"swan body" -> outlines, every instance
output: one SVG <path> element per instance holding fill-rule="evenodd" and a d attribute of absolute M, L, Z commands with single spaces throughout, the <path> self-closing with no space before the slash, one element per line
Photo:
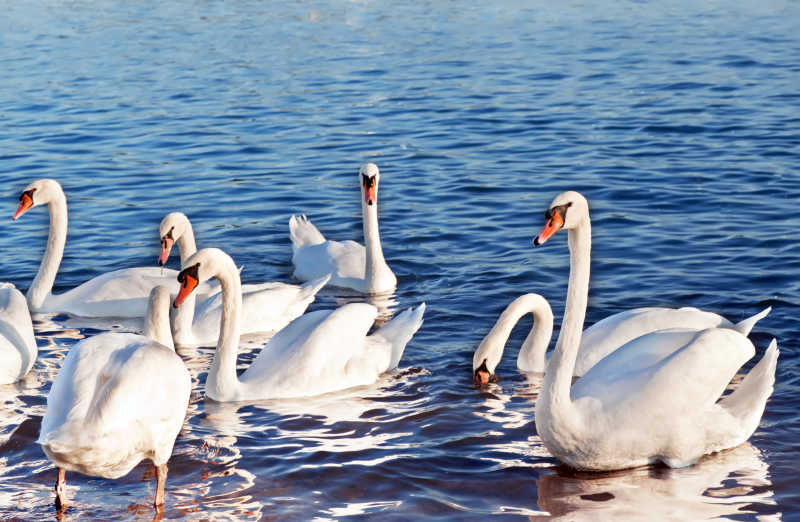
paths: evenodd
<path fill-rule="evenodd" d="M 59 483 L 57 487 L 57 505 L 63 505 L 64 470 L 77 471 L 84 474 L 114 479 L 126 474 L 143 459 L 151 459 L 159 472 L 155 505 L 163 504 L 163 482 L 166 477 L 166 464 L 184 420 L 191 389 L 190 375 L 181 359 L 174 351 L 168 324 L 169 290 L 164 285 L 152 289 L 151 307 L 146 320 L 145 335 L 125 333 L 103 333 L 80 341 L 69 351 L 51 387 L 38 441 L 47 456 L 59 469 Z"/>
<path fill-rule="evenodd" d="M 533 243 L 541 244 L 561 228 L 568 229 L 571 260 L 569 286 L 565 316 L 554 354 L 549 361 L 536 406 L 535 419 L 537 431 L 548 450 L 557 458 L 571 467 L 589 470 L 610 470 L 640 466 L 660 461 L 672 467 L 688 466 L 703 455 L 735 446 L 748 439 L 756 428 L 772 390 L 778 354 L 777 343 L 773 340 L 760 361 L 753 367 L 733 393 L 722 398 L 723 392 L 742 365 L 754 355 L 755 349 L 745 335 L 732 328 L 710 328 L 697 331 L 680 327 L 648 333 L 618 348 L 595 365 L 572 386 L 572 376 L 581 341 L 588 292 L 589 266 L 587 253 L 591 241 L 588 208 L 585 198 L 576 192 L 567 192 L 556 197 L 547 214 L 547 225 Z"/>
<path fill-rule="evenodd" d="M 293 251 L 292 261 L 295 266 L 294 276 L 303 281 L 318 278 L 331 273 L 330 285 L 353 289 L 359 292 L 371 294 L 389 292 L 397 286 L 396 277 L 384 259 L 380 239 L 378 225 L 377 197 L 380 175 L 378 167 L 370 162 L 361 167 L 359 174 L 362 196 L 362 209 L 365 246 L 353 241 L 340 242 L 327 240 L 305 216 L 292 216 L 289 221 L 290 235 Z"/>
<path fill-rule="evenodd" d="M 241 317 L 241 295 L 239 275 L 231 258 L 219 249 L 202 249 L 187 260 L 179 278 L 183 285 L 174 305 L 179 306 L 198 282 L 214 277 L 219 279 L 222 290 L 222 325 L 216 353 L 206 381 L 206 396 L 221 402 L 311 396 L 375 382 L 380 374 L 396 367 L 408 342 L 421 325 L 425 305 L 405 311 L 371 335 L 367 334 L 377 315 L 377 308 L 365 303 L 351 303 L 332 311 L 315 311 L 299 317 L 272 337 L 249 367 L 237 378 L 236 365 Z"/>
<path fill-rule="evenodd" d="M 109 317 L 133 318 L 144 317 L 147 308 L 148 296 L 153 287 L 160 284 L 166 285 L 177 293 L 176 271 L 150 267 L 128 268 L 105 273 L 59 295 L 53 295 L 52 290 L 58 269 L 63 256 L 67 232 L 67 207 L 66 198 L 59 183 L 51 179 L 41 179 L 29 184 L 20 197 L 20 204 L 12 219 L 16 219 L 31 208 L 41 205 L 47 205 L 50 213 L 50 227 L 46 250 L 38 272 L 26 295 L 30 311 L 38 313 L 65 313 L 86 318 Z M 199 290 L 203 298 L 215 291 L 206 285 Z"/>
<path fill-rule="evenodd" d="M 21 292 L 10 283 L 0 283 L 0 384 L 7 384 L 15 382 L 21 379 L 30 371 L 37 357 L 38 349 L 34 335 L 31 318 L 25 298 Z"/>
<path fill-rule="evenodd" d="M 241 334 L 264 333 L 279 330 L 304 312 L 314 300 L 318 291 L 329 281 L 330 275 L 325 275 L 300 286 L 276 282 L 242 285 L 242 309 Z M 174 314 L 171 322 L 174 341 L 179 345 L 190 346 L 214 346 L 219 337 L 222 308 L 222 295 L 218 292 L 197 303 L 194 293 Z M 197 251 L 194 232 L 190 221 L 183 213 L 174 212 L 167 215 L 160 224 L 160 232 L 162 249 L 158 262 L 162 265 L 166 263 L 173 245 L 177 244 L 182 264 Z M 177 284 L 177 272 L 174 272 L 174 284 Z"/>

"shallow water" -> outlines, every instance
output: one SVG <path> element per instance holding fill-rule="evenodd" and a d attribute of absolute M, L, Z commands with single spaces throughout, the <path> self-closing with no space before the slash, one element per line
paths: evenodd
<path fill-rule="evenodd" d="M 800 188 L 799 6 L 789 2 L 607 3 L 600 5 L 505 2 L 476 6 L 447 3 L 299 2 L 286 5 L 210 2 L 101 2 L 4 3 L 0 26 L 1 201 L 9 218 L 1 242 L 0 280 L 28 288 L 44 248 L 48 214 L 40 208 L 11 223 L 19 192 L 33 179 L 52 176 L 63 184 L 70 204 L 70 238 L 56 284 L 57 293 L 110 269 L 156 264 L 159 220 L 169 211 L 181 210 L 192 218 L 200 245 L 224 247 L 243 268 L 243 282 L 291 279 L 287 218 L 303 211 L 332 239 L 361 239 L 357 168 L 368 160 L 381 166 L 381 231 L 385 255 L 398 277 L 397 310 L 426 301 L 425 323 L 406 349 L 399 371 L 370 386 L 312 399 L 220 405 L 202 397 L 212 349 L 180 349 L 196 380 L 189 411 L 170 463 L 164 518 L 335 519 L 350 517 L 476 519 L 490 514 L 593 519 L 795 518 L 800 511 L 796 458 L 800 445 L 800 417 L 796 412 L 800 252 L 797 239 Z M 781 349 L 776 386 L 759 428 L 747 444 L 676 471 L 658 467 L 607 474 L 577 474 L 558 466 L 537 437 L 532 415 L 539 381 L 516 370 L 516 351 L 531 320 L 514 330 L 496 385 L 479 391 L 471 383 L 471 354 L 505 305 L 522 293 L 536 291 L 549 299 L 560 324 L 569 270 L 565 235 L 535 250 L 530 243 L 553 196 L 566 189 L 580 190 L 590 199 L 593 222 L 593 271 L 587 323 L 636 306 L 695 306 L 723 314 L 734 322 L 773 305 L 752 335 L 759 357 L 774 336 Z M 0 387 L 0 518 L 51 518 L 55 471 L 36 443 L 49 386 L 70 346 L 100 330 L 59 317 L 36 317 L 39 359 L 24 382 Z M 155 478 L 148 462 L 115 482 L 68 473 L 69 519 L 150 518 Z M 329 308 L 354 298 L 326 288 L 310 309 Z M 244 369 L 259 347 L 248 345 L 239 360 Z"/>

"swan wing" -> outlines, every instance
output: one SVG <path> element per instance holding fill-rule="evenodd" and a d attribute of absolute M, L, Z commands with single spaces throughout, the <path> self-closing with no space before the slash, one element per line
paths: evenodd
<path fill-rule="evenodd" d="M 696 332 L 683 331 L 649 334 L 637 342 L 625 345 L 608 357 L 617 363 L 616 369 L 610 370 L 605 361 L 591 370 L 574 384 L 571 391 L 576 404 L 590 405 L 603 411 L 619 430 L 635 426 L 641 437 L 658 437 L 658 433 L 642 433 L 655 430 L 669 437 L 681 431 L 669 428 L 678 424 L 696 421 L 698 428 L 705 422 L 703 418 L 717 401 L 737 371 L 754 353 L 754 347 L 747 338 L 734 330 L 723 328 L 714 328 Z M 624 366 L 626 360 L 647 359 L 639 353 L 625 353 L 647 351 L 641 347 L 648 341 L 654 346 L 650 358 L 657 361 L 650 365 L 644 364 L 628 368 Z M 688 338 L 688 341 L 674 349 L 675 345 Z M 689 438 L 697 439 L 696 434 L 684 434 Z M 667 354 L 663 359 L 657 360 L 660 354 Z"/>
<path fill-rule="evenodd" d="M 10 283 L 2 283 L 0 287 L 0 384 L 6 384 L 14 382 L 25 376 L 34 364 L 38 353 L 38 349 L 35 339 L 30 315 L 25 296 Z"/>
<path fill-rule="evenodd" d="M 365 303 L 350 303 L 332 311 L 319 311 L 308 313 L 296 319 L 272 338 L 240 379 L 243 385 L 257 388 L 262 391 L 269 389 L 269 397 L 296 397 L 314 395 L 354 386 L 345 376 L 344 370 L 348 362 L 364 351 L 366 335 L 377 316 L 377 308 Z"/>
<path fill-rule="evenodd" d="M 607 317 L 588 328 L 582 333 L 580 348 L 574 371 L 574 375 L 584 375 L 591 368 L 610 353 L 634 339 L 643 335 L 660 330 L 675 328 L 698 330 L 721 326 L 732 326 L 730 322 L 720 315 L 690 307 L 676 309 L 670 308 L 649 307 L 626 311 Z"/>
<path fill-rule="evenodd" d="M 252 286 L 257 289 L 243 292 L 242 300 L 241 334 L 246 334 L 270 332 L 283 328 L 291 321 L 301 315 L 314 300 L 318 291 L 328 282 L 329 275 L 301 285 L 293 285 L 277 282 L 264 283 Z M 222 306 L 221 294 L 217 294 L 197 304 L 192 329 L 193 344 L 206 345 L 213 345 L 218 341 Z"/>
<path fill-rule="evenodd" d="M 304 247 L 296 251 L 293 257 L 293 262 L 295 266 L 294 276 L 301 280 L 307 280 L 316 279 L 331 273 L 330 285 L 358 289 L 364 286 L 366 259 L 366 250 L 363 245 L 349 240 L 341 242 L 328 240 L 322 243 Z"/>

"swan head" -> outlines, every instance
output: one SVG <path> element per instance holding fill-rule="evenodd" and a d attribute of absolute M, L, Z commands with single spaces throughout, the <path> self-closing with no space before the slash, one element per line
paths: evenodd
<path fill-rule="evenodd" d="M 183 235 L 190 223 L 187 217 L 182 212 L 173 212 L 164 217 L 160 225 L 160 230 L 161 252 L 158 259 L 158 264 L 161 266 L 165 265 L 169 257 L 172 248 L 175 242 Z"/>
<path fill-rule="evenodd" d="M 63 191 L 59 183 L 52 179 L 39 179 L 28 185 L 21 194 L 19 199 L 20 201 L 18 208 L 11 219 L 15 220 L 30 209 L 36 206 L 47 204 L 52 200 L 63 196 Z"/>
<path fill-rule="evenodd" d="M 540 234 L 534 238 L 533 243 L 538 246 L 544 243 L 558 231 L 562 228 L 568 230 L 576 228 L 585 223 L 589 218 L 589 209 L 587 199 L 579 193 L 574 191 L 568 191 L 560 194 L 555 198 L 548 209 L 545 214 L 545 225 Z"/>
<path fill-rule="evenodd" d="M 177 308 L 195 289 L 200 284 L 214 277 L 218 277 L 221 273 L 226 272 L 230 274 L 238 280 L 238 269 L 229 255 L 217 248 L 206 248 L 198 251 L 186 260 L 177 278 L 180 285 L 179 292 L 172 306 Z"/>
<path fill-rule="evenodd" d="M 363 165 L 362 165 L 359 171 L 359 177 L 364 204 L 370 206 L 377 204 L 377 199 L 378 185 L 380 177 L 380 173 L 378 167 L 373 163 L 368 163 Z"/>

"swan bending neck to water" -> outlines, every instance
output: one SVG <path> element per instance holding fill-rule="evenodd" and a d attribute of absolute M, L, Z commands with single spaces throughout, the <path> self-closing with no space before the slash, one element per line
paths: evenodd
<path fill-rule="evenodd" d="M 57 466 L 56 505 L 59 510 L 66 506 L 65 491 L 65 474 L 67 470 L 113 479 L 126 475 L 143 459 L 150 458 L 156 469 L 157 482 L 154 504 L 158 509 L 163 503 L 168 461 L 185 416 L 191 389 L 191 378 L 182 360 L 174 351 L 168 319 L 170 293 L 166 286 L 157 286 L 151 291 L 144 335 L 108 332 L 82 340 L 69 351 L 47 397 L 47 409 L 42 421 L 39 441 L 47 457 Z"/>
<path fill-rule="evenodd" d="M 293 253 L 292 261 L 295 266 L 294 276 L 301 280 L 314 279 L 332 273 L 331 286 L 350 288 L 363 293 L 374 294 L 390 292 L 396 287 L 397 282 L 396 277 L 384 259 L 380 237 L 378 222 L 378 191 L 380 176 L 379 168 L 375 164 L 369 163 L 361 167 L 358 175 L 362 193 L 362 218 L 365 247 L 353 241 L 340 242 L 327 240 L 305 216 L 292 216 L 289 222 Z"/>
<path fill-rule="evenodd" d="M 513 328 L 522 316 L 528 313 L 533 313 L 533 325 L 520 350 L 517 361 L 518 366 L 522 371 L 539 372 L 543 371 L 544 354 L 551 338 L 553 326 L 553 314 L 548 302 L 541 295 L 530 293 L 521 296 L 512 301 L 500 316 L 496 323 L 480 344 L 473 356 L 473 371 L 475 383 L 480 385 L 496 380 L 494 373 L 503 353 L 505 345 Z"/>
<path fill-rule="evenodd" d="M 756 353 L 753 345 L 744 335 L 730 328 L 711 328 L 698 331 L 679 329 L 649 333 L 622 346 L 606 357 L 572 385 L 573 372 L 581 340 L 587 292 L 573 289 L 587 289 L 589 275 L 588 256 L 575 256 L 575 250 L 589 241 L 588 203 L 577 192 L 566 192 L 556 197 L 548 211 L 545 227 L 534 243 L 540 245 L 561 228 L 567 229 L 571 261 L 567 308 L 555 351 L 549 362 L 536 405 L 535 418 L 537 431 L 548 450 L 557 458 L 571 467 L 589 470 L 612 470 L 639 466 L 661 461 L 672 467 L 682 467 L 693 463 L 702 455 L 733 447 L 747 440 L 758 425 L 767 400 L 772 393 L 778 353 L 777 342 L 773 340 L 763 357 L 744 378 L 734 392 L 719 400 L 738 369 Z"/>
<path fill-rule="evenodd" d="M 221 402 L 311 396 L 375 382 L 379 375 L 396 367 L 408 342 L 421 325 L 425 304 L 404 312 L 370 335 L 366 335 L 377 315 L 377 308 L 365 303 L 351 303 L 334 310 L 315 311 L 299 317 L 272 337 L 249 367 L 238 378 L 236 370 L 242 307 L 241 285 L 238 272 L 231 258 L 220 249 L 209 248 L 200 250 L 188 259 L 179 275 L 181 289 L 173 305 L 179 307 L 198 284 L 213 277 L 219 280 L 221 287 L 222 310 L 220 333 L 214 358 L 206 382 L 206 396 Z"/>

